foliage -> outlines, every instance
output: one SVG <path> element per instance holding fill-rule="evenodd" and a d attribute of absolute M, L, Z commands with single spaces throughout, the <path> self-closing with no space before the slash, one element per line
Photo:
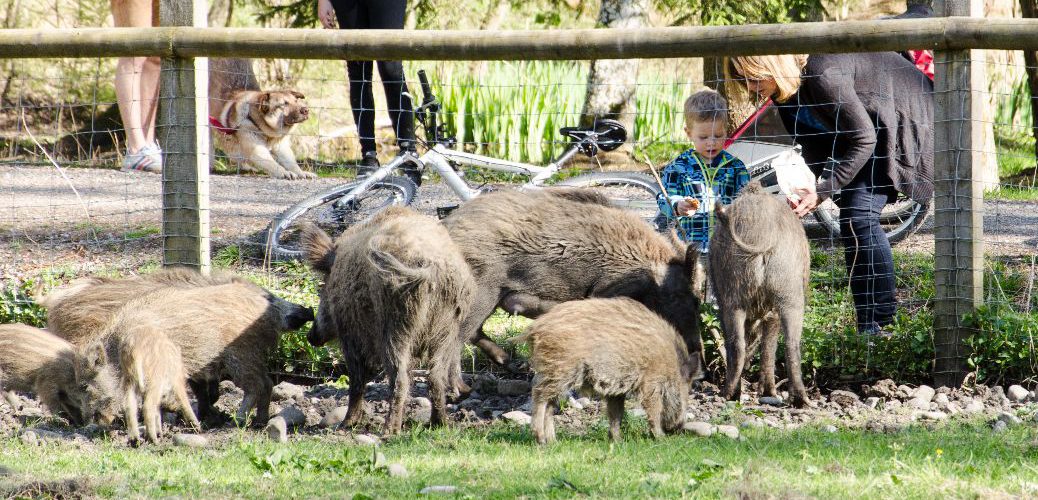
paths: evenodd
<path fill-rule="evenodd" d="M 785 23 L 818 19 L 825 11 L 822 1 L 818 0 L 754 0 L 739 2 L 732 2 L 724 0 L 656 0 L 657 9 L 676 17 L 672 24 L 679 25 L 701 24 L 706 25 L 736 25 L 756 23 Z"/>
<path fill-rule="evenodd" d="M 1038 335 L 1038 314 L 1015 311 L 1003 304 L 984 305 L 967 316 L 967 325 L 975 331 L 964 341 L 970 352 L 967 362 L 970 368 L 975 371 L 977 382 L 996 384 L 1008 381 L 1021 381 L 1033 378 L 1038 370 L 1038 352 L 1034 343 Z"/>
<path fill-rule="evenodd" d="M 33 300 L 33 294 L 34 282 L 19 282 L 9 279 L 0 289 L 0 324 L 15 323 L 21 323 L 29 325 L 43 327 L 46 323 L 46 311 Z"/>

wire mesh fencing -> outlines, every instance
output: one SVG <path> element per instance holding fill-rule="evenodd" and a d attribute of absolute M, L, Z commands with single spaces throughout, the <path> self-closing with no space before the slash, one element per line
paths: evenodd
<path fill-rule="evenodd" d="M 735 141 L 724 148 L 746 167 L 746 176 L 777 184 L 775 158 L 802 157 L 806 166 L 830 177 L 862 152 L 853 149 L 871 137 L 873 150 L 851 175 L 802 223 L 813 250 L 803 346 L 806 372 L 821 384 L 844 384 L 886 376 L 917 380 L 929 377 L 934 364 L 933 309 L 941 263 L 935 250 L 934 201 L 897 195 L 920 181 L 899 182 L 874 164 L 912 165 L 924 151 L 907 151 L 903 145 L 926 131 L 911 128 L 911 111 L 894 99 L 900 88 L 870 88 L 864 97 L 841 93 L 775 100 L 760 115 L 761 102 L 739 92 L 739 81 L 704 81 L 696 59 L 638 60 L 638 79 L 588 87 L 590 63 L 581 61 L 405 62 L 409 99 L 417 106 L 423 97 L 416 71 L 426 69 L 442 105 L 441 121 L 461 152 L 543 166 L 559 156 L 572 142 L 558 129 L 587 123 L 590 92 L 624 97 L 613 117 L 627 127 L 628 142 L 622 149 L 592 157 L 578 155 L 557 178 L 583 171 L 663 172 L 693 147 L 701 171 L 716 176 L 714 156 L 697 144 L 684 106 L 688 96 L 711 87 L 724 94 L 731 117 L 722 133 Z M 163 226 L 162 184 L 170 175 L 120 171 L 128 153 L 114 86 L 115 59 L 103 59 L 9 60 L 4 76 L 0 200 L 7 321 L 41 321 L 42 312 L 32 307 L 32 289 L 40 284 L 47 288 L 83 275 L 143 273 L 163 265 L 163 239 L 178 229 Z M 299 261 L 272 262 L 266 247 L 267 227 L 281 211 L 315 192 L 353 181 L 364 152 L 354 112 L 371 115 L 377 159 L 384 164 L 398 155 L 400 126 L 387 113 L 386 93 L 379 76 L 353 84 L 373 91 L 374 109 L 355 110 L 350 103 L 351 83 L 341 61 L 257 60 L 250 65 L 209 74 L 224 84 L 212 88 L 208 107 L 212 147 L 208 213 L 214 266 L 234 269 L 298 302 L 316 306 L 317 279 Z M 971 369 L 983 380 L 1024 379 L 1034 367 L 1035 262 L 1038 250 L 1032 103 L 1025 66 L 1018 53 L 990 51 L 971 62 L 987 69 L 986 84 L 971 91 L 984 113 L 970 118 L 986 139 L 965 149 L 980 154 L 972 176 L 983 188 L 983 307 L 971 316 L 975 333 L 966 339 Z M 302 172 L 320 174 L 317 178 L 281 179 L 230 150 L 243 126 L 261 128 L 271 108 L 238 92 L 252 77 L 260 90 L 295 90 L 307 113 L 287 120 L 285 110 L 274 123 Z M 329 377 L 341 373 L 336 352 L 309 346 L 301 333 L 287 336 L 271 363 L 282 376 Z M 936 101 L 927 76 L 910 65 L 904 68 L 873 68 L 871 76 L 842 69 L 826 76 L 868 88 L 863 79 L 913 78 L 922 90 L 908 97 L 911 104 Z M 862 211 L 861 193 L 889 202 L 874 206 L 890 249 L 878 238 L 867 242 L 845 233 L 856 230 L 844 211 Z M 428 214 L 462 201 L 433 171 L 427 170 L 413 206 Z M 528 181 L 528 176 L 477 169 L 466 172 L 469 185 L 503 187 Z M 853 294 L 870 296 L 885 317 L 869 320 L 893 334 L 891 339 L 869 336 Z M 713 366 L 720 364 L 720 327 L 715 306 L 704 306 L 704 335 Z M 488 326 L 499 338 L 516 334 L 527 322 L 499 313 Z M 415 141 L 419 153 L 429 147 L 429 132 L 418 125 Z M 468 368 L 484 369 L 486 362 L 475 351 L 466 358 Z M 230 127 L 228 109 L 253 122 Z M 878 112 L 853 119 L 862 100 Z M 181 153 L 175 144 L 158 144 L 167 157 Z M 878 288 L 893 280 L 891 294 L 877 300 Z M 801 88 L 816 88 L 815 75 L 800 83 Z M 950 151 L 954 145 L 936 143 L 934 152 Z M 889 250 L 894 268 L 880 263 Z M 884 129 L 891 116 L 900 129 Z"/>

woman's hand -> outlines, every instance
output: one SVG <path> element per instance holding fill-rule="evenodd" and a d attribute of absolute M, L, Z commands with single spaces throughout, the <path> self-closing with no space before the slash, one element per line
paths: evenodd
<path fill-rule="evenodd" d="M 331 0 L 318 0 L 317 6 L 319 19 L 322 25 L 326 29 L 333 29 L 337 28 L 337 22 L 334 9 L 331 3 Z"/>
<path fill-rule="evenodd" d="M 795 197 L 791 196 L 787 198 L 791 207 L 796 215 L 801 218 L 809 214 L 820 204 L 821 200 L 814 189 L 804 188 L 796 188 L 794 192 Z"/>

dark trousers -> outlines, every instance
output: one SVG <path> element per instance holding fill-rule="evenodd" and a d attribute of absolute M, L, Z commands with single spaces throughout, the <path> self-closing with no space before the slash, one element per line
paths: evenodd
<path fill-rule="evenodd" d="M 885 173 L 885 165 L 878 165 L 870 161 L 852 181 L 844 187 L 834 201 L 840 209 L 840 220 L 841 238 L 845 251 L 845 257 L 859 330 L 875 325 L 882 326 L 893 323 L 897 307 L 895 292 L 896 288 L 893 259 L 890 244 L 880 223 L 880 215 L 891 196 L 896 194 L 888 177 Z"/>
<path fill-rule="evenodd" d="M 340 29 L 402 29 L 404 25 L 406 0 L 332 0 Z M 385 91 L 389 115 L 393 124 L 398 143 L 402 149 L 414 148 L 414 116 L 412 100 L 408 95 L 402 63 L 398 61 L 377 61 L 378 71 Z M 346 65 L 350 86 L 350 100 L 353 116 L 358 129 L 362 153 L 374 152 L 376 148 L 374 125 L 375 111 L 372 87 L 374 64 L 370 61 L 348 61 Z"/>

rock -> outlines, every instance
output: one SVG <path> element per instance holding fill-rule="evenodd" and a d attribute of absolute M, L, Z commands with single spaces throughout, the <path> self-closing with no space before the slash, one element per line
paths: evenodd
<path fill-rule="evenodd" d="M 919 410 L 926 411 L 930 410 L 930 402 L 922 398 L 913 398 L 908 401 L 905 404 L 906 407 Z"/>
<path fill-rule="evenodd" d="M 387 466 L 387 460 L 384 454 L 378 451 L 375 455 L 373 466 L 375 468 L 382 468 Z"/>
<path fill-rule="evenodd" d="M 469 398 L 464 400 L 458 405 L 459 409 L 473 411 L 477 410 L 481 408 L 483 404 L 483 400 L 477 398 L 473 398 Z"/>
<path fill-rule="evenodd" d="M 277 415 L 269 420 L 265 430 L 270 439 L 280 443 L 284 443 L 288 441 L 287 436 L 287 424 L 284 418 Z"/>
<path fill-rule="evenodd" d="M 914 393 L 914 389 L 907 385 L 903 384 L 898 386 L 897 393 L 900 398 L 905 399 L 911 398 Z"/>
<path fill-rule="evenodd" d="M 955 402 L 950 402 L 944 407 L 945 411 L 951 415 L 955 415 L 963 411 L 961 407 Z"/>
<path fill-rule="evenodd" d="M 947 419 L 948 415 L 943 412 L 937 411 L 920 411 L 913 413 L 913 419 L 920 419 L 936 421 L 942 421 Z"/>
<path fill-rule="evenodd" d="M 698 436 L 705 437 L 711 436 L 715 431 L 715 426 L 706 422 L 686 422 L 683 427 L 684 430 L 692 433 Z"/>
<path fill-rule="evenodd" d="M 56 441 L 63 440 L 64 436 L 60 433 L 42 429 L 27 429 L 21 433 L 20 438 L 24 444 L 35 445 L 41 444 L 46 441 Z"/>
<path fill-rule="evenodd" d="M 272 396 L 273 400 L 278 401 L 295 399 L 301 397 L 305 394 L 306 388 L 302 386 L 297 385 L 287 382 L 281 382 L 273 387 L 273 391 Z"/>
<path fill-rule="evenodd" d="M 406 410 L 406 420 L 420 424 L 427 424 L 430 422 L 432 409 L 431 401 L 427 398 L 423 397 L 417 397 L 412 399 Z"/>
<path fill-rule="evenodd" d="M 835 390 L 830 393 L 829 400 L 835 403 L 842 407 L 847 407 L 855 405 L 860 401 L 858 396 L 852 392 L 840 390 Z"/>
<path fill-rule="evenodd" d="M 780 397 L 765 396 L 758 398 L 758 402 L 763 405 L 779 406 L 783 405 L 783 399 Z"/>
<path fill-rule="evenodd" d="M 354 436 L 354 440 L 357 444 L 362 445 L 379 446 L 379 440 L 375 437 L 368 434 L 360 434 Z"/>
<path fill-rule="evenodd" d="M 567 405 L 575 410 L 584 410 L 584 404 L 577 398 L 569 397 L 567 401 Z"/>
<path fill-rule="evenodd" d="M 208 446 L 208 439 L 202 435 L 194 434 L 178 433 L 173 436 L 173 441 L 176 445 L 195 448 L 203 448 Z"/>
<path fill-rule="evenodd" d="M 826 425 L 822 430 L 827 433 L 835 433 L 839 430 L 833 425 Z"/>
<path fill-rule="evenodd" d="M 482 394 L 493 394 L 497 389 L 498 380 L 493 374 L 482 374 L 474 377 L 470 384 L 473 391 Z M 474 397 L 471 393 L 469 397 Z"/>
<path fill-rule="evenodd" d="M 520 380 L 499 380 L 497 383 L 497 393 L 506 396 L 515 396 L 527 394 L 530 394 L 531 390 L 531 386 L 528 381 Z"/>
<path fill-rule="evenodd" d="M 1008 389 L 1006 395 L 1010 402 L 1017 403 L 1021 403 L 1025 401 L 1029 398 L 1029 391 L 1023 387 L 1019 385 L 1011 385 Z"/>
<path fill-rule="evenodd" d="M 296 427 L 305 424 L 306 420 L 306 417 L 302 410 L 293 405 L 286 407 L 279 412 L 277 416 L 281 417 L 285 422 L 286 426 L 291 427 Z"/>
<path fill-rule="evenodd" d="M 452 494 L 457 492 L 457 487 L 448 485 L 437 485 L 433 486 L 429 486 L 424 488 L 419 491 L 419 494 L 436 494 L 440 493 L 447 494 Z"/>
<path fill-rule="evenodd" d="M 893 398 L 898 397 L 898 388 L 895 382 L 890 379 L 882 379 L 872 386 L 863 385 L 863 391 L 866 396 L 885 398 Z"/>
<path fill-rule="evenodd" d="M 997 420 L 1005 422 L 1007 426 L 1011 426 L 1018 425 L 1022 423 L 1022 419 L 1011 413 L 1007 412 L 1002 412 L 998 415 Z"/>
<path fill-rule="evenodd" d="M 739 431 L 737 427 L 730 425 L 718 425 L 716 429 L 718 433 L 726 436 L 733 439 L 739 439 Z"/>
<path fill-rule="evenodd" d="M 966 404 L 963 412 L 970 413 L 976 413 L 983 412 L 985 408 L 982 402 L 975 399 Z"/>
<path fill-rule="evenodd" d="M 883 410 L 895 410 L 900 408 L 904 405 L 902 402 L 896 399 L 891 399 L 883 402 Z"/>
<path fill-rule="evenodd" d="M 33 446 L 41 444 L 41 440 L 38 434 L 34 431 L 30 430 L 26 430 L 19 436 L 20 440 L 26 445 Z"/>
<path fill-rule="evenodd" d="M 630 417 L 639 418 L 645 418 L 646 414 L 645 410 L 641 408 L 634 408 L 626 412 Z"/>
<path fill-rule="evenodd" d="M 529 425 L 532 421 L 532 417 L 528 414 L 524 412 L 520 411 L 509 411 L 511 412 L 504 413 L 500 415 L 502 419 L 521 425 Z"/>
<path fill-rule="evenodd" d="M 320 426 L 325 428 L 330 427 L 334 427 L 340 424 L 345 418 L 348 408 L 347 406 L 339 406 L 324 415 L 319 424 Z"/>
<path fill-rule="evenodd" d="M 398 463 L 389 464 L 387 468 L 388 475 L 391 477 L 401 478 L 405 478 L 409 476 L 409 474 L 405 466 Z"/>
<path fill-rule="evenodd" d="M 876 409 L 880 401 L 879 397 L 872 396 L 874 397 L 869 397 L 864 401 L 865 405 L 871 409 Z"/>
<path fill-rule="evenodd" d="M 762 428 L 766 427 L 765 422 L 759 418 L 752 418 L 742 421 L 739 427 L 748 428 Z"/>
<path fill-rule="evenodd" d="M 590 398 L 586 397 L 581 397 L 574 400 L 578 403 L 583 407 L 586 408 L 592 404 L 592 402 Z"/>
<path fill-rule="evenodd" d="M 914 390 L 911 394 L 912 399 L 916 399 L 924 401 L 928 403 L 932 401 L 936 393 L 936 392 L 932 387 L 925 385 L 921 385 Z"/>
<path fill-rule="evenodd" d="M 1003 432 L 1007 430 L 1008 426 L 1005 421 L 1001 420 L 996 420 L 993 425 L 993 432 L 999 433 Z"/>
<path fill-rule="evenodd" d="M 935 396 L 934 401 L 939 405 L 947 405 L 950 401 L 949 396 L 945 393 L 939 393 Z"/>

